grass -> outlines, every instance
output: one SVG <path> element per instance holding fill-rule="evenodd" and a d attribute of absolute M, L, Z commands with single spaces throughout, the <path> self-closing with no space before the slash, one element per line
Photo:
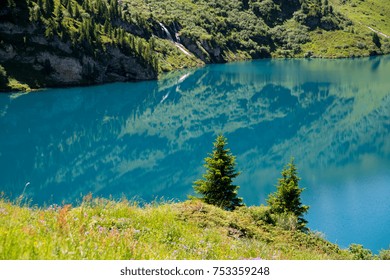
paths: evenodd
<path fill-rule="evenodd" d="M 355 24 L 359 25 L 363 25 L 367 31 L 371 31 L 365 26 L 369 26 L 385 34 L 390 35 L 390 6 L 386 0 L 346 0 L 344 4 L 341 4 L 342 1 L 338 0 L 330 0 L 336 9 L 345 15 L 352 20 Z"/>
<path fill-rule="evenodd" d="M 75 208 L 69 205 L 58 206 L 53 205 L 46 208 L 31 206 L 22 206 L 0 199 L 0 259 L 116 259 L 153 259 L 157 260 L 170 259 L 249 259 L 257 258 L 266 259 L 352 259 L 353 255 L 348 250 L 343 250 L 314 233 L 304 233 L 267 223 L 267 207 L 242 207 L 232 213 L 196 200 L 192 200 L 179 203 L 151 204 L 140 208 L 136 203 L 89 198 Z"/>
<path fill-rule="evenodd" d="M 302 53 L 312 53 L 312 56 L 327 58 L 334 58 L 357 57 L 368 56 L 375 51 L 380 52 L 380 51 L 373 43 L 370 36 L 366 35 L 361 35 L 343 30 L 331 31 L 318 30 L 310 33 L 311 41 L 302 46 Z"/>
<path fill-rule="evenodd" d="M 303 53 L 312 53 L 313 56 L 331 58 L 353 57 L 368 56 L 374 54 L 385 54 L 390 52 L 390 39 L 380 34 L 379 35 L 381 42 L 381 48 L 379 48 L 373 43 L 372 36 L 373 31 L 369 27 L 390 37 L 390 6 L 388 1 L 378 0 L 330 0 L 329 2 L 333 5 L 334 9 L 349 19 L 352 24 L 342 30 L 338 30 L 330 32 L 324 31 L 315 31 L 310 33 L 311 42 L 302 45 Z"/>
<path fill-rule="evenodd" d="M 189 55 L 185 54 L 176 46 L 171 42 L 167 40 L 159 38 L 155 39 L 156 45 L 155 49 L 159 54 L 159 67 L 161 70 L 161 72 L 167 72 L 180 69 L 187 68 L 191 68 L 203 66 L 204 62 L 197 58 L 193 54 Z"/>
<path fill-rule="evenodd" d="M 10 90 L 15 91 L 27 92 L 31 91 L 31 90 L 30 86 L 24 83 L 20 82 L 14 78 L 10 77 L 8 80 L 8 85 L 7 85 Z"/>

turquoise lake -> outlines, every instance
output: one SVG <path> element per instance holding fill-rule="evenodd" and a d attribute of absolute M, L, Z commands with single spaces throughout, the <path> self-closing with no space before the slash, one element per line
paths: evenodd
<path fill-rule="evenodd" d="M 229 140 L 228 146 L 237 158 L 237 169 L 242 172 L 235 182 L 240 186 L 239 194 L 247 205 L 265 204 L 266 197 L 274 191 L 281 169 L 294 157 L 301 181 L 303 203 L 310 206 L 307 218 L 309 228 L 323 233 L 327 239 L 346 249 L 352 242 L 361 244 L 375 252 L 390 248 L 390 56 L 370 58 L 337 60 L 265 60 L 218 65 L 168 74 L 157 81 L 112 84 L 79 88 L 53 89 L 22 94 L 0 94 L 0 190 L 7 197 L 13 199 L 22 194 L 34 204 L 45 205 L 79 202 L 83 196 L 91 192 L 96 197 L 130 198 L 143 202 L 161 199 L 179 201 L 193 194 L 192 183 L 204 173 L 203 160 L 211 150 L 216 134 L 223 133 Z"/>

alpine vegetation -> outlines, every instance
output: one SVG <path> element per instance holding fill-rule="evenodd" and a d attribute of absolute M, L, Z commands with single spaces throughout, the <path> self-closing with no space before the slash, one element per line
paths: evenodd
<path fill-rule="evenodd" d="M 278 180 L 277 189 L 275 193 L 270 194 L 267 203 L 269 204 L 271 213 L 279 215 L 279 217 L 290 219 L 295 219 L 297 228 L 302 230 L 306 230 L 306 226 L 307 222 L 302 216 L 308 211 L 309 207 L 301 203 L 301 199 L 300 195 L 304 189 L 299 187 L 299 183 L 300 179 L 297 173 L 297 169 L 294 162 L 293 157 L 290 162 L 285 167 L 281 173 L 282 177 Z"/>
<path fill-rule="evenodd" d="M 219 135 L 214 143 L 214 149 L 205 160 L 206 173 L 203 174 L 203 178 L 194 182 L 194 188 L 197 193 L 201 195 L 203 201 L 209 204 L 215 205 L 227 210 L 234 210 L 235 208 L 243 205 L 242 198 L 237 197 L 237 192 L 239 187 L 233 184 L 233 179 L 237 177 L 240 173 L 235 170 L 235 157 L 231 154 L 230 150 L 225 147 L 227 144 L 227 140 L 223 135 Z"/>

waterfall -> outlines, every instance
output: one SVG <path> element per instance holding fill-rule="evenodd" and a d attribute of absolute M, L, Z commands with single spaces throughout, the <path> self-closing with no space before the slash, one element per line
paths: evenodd
<path fill-rule="evenodd" d="M 165 33 L 167 37 L 170 41 L 174 42 L 174 41 L 169 31 L 162 23 L 158 22 L 158 23 L 161 27 L 162 29 Z"/>
<path fill-rule="evenodd" d="M 175 41 L 167 28 L 160 22 L 158 22 L 158 23 L 162 29 L 165 33 L 167 37 L 167 39 L 174 43 L 177 48 L 185 54 L 189 56 L 191 56 L 191 53 L 188 52 L 183 45 L 179 43 L 180 41 L 180 37 L 179 37 L 175 23 L 174 22 L 175 36 L 176 41 Z"/>
<path fill-rule="evenodd" d="M 176 22 L 173 22 L 173 26 L 175 35 L 176 41 L 180 43 L 180 39 L 178 31 L 177 24 Z"/>
<path fill-rule="evenodd" d="M 181 51 L 185 54 L 189 56 L 191 56 L 191 53 L 188 52 L 183 45 L 177 42 L 175 42 L 176 47 L 178 47 L 180 51 Z"/>

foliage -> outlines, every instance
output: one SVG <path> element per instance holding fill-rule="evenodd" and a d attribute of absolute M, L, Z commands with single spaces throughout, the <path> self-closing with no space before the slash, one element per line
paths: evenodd
<path fill-rule="evenodd" d="M 29 85 L 23 83 L 11 77 L 8 82 L 7 86 L 10 90 L 11 89 L 18 91 L 27 92 L 31 90 L 31 87 L 30 89 Z"/>
<path fill-rule="evenodd" d="M 287 224 L 288 227 L 296 227 L 302 230 L 306 228 L 307 221 L 302 217 L 308 210 L 310 206 L 302 205 L 300 196 L 303 189 L 299 187 L 299 181 L 300 179 L 297 174 L 297 169 L 294 162 L 294 159 L 291 159 L 290 163 L 285 167 L 281 173 L 283 177 L 278 180 L 277 191 L 274 193 L 269 195 L 267 202 L 269 204 L 271 213 L 279 215 L 278 219 L 280 219 L 283 224 Z M 294 219 L 295 216 L 296 222 Z"/>
<path fill-rule="evenodd" d="M 83 54 L 91 55 L 96 59 L 105 54 L 108 48 L 116 47 L 121 49 L 126 55 L 135 57 L 158 71 L 158 59 L 149 42 L 150 36 L 146 25 L 139 28 L 142 36 L 133 33 L 130 23 L 124 14 L 123 7 L 115 0 L 102 0 L 94 1 L 90 0 L 82 1 L 71 0 L 67 1 L 51 0 L 23 0 L 16 3 L 14 8 L 4 15 L 7 20 L 10 15 L 10 17 L 20 19 L 17 23 L 21 25 L 30 25 L 34 33 L 28 35 L 44 35 L 49 42 L 59 39 L 65 43 L 69 43 L 73 49 L 74 56 L 82 58 Z M 10 42 L 17 46 L 21 43 L 15 38 L 11 38 Z M 22 17 L 26 11 L 28 16 Z M 33 43 L 30 47 L 35 47 Z"/>
<path fill-rule="evenodd" d="M 368 5 L 366 1 L 350 0 L 346 1 L 332 0 L 293 0 L 289 1 L 271 0 L 232 1 L 228 0 L 164 0 L 160 1 L 154 0 L 87 0 L 83 1 L 69 0 L 23 0 L 19 1 L 7 1 L 7 5 L 0 14 L 1 21 L 17 25 L 23 32 L 16 34 L 0 33 L 3 42 L 0 46 L 0 51 L 7 51 L 5 47 L 11 45 L 17 53 L 22 53 L 28 49 L 30 53 L 50 52 L 59 53 L 63 50 L 55 45 L 60 41 L 72 49 L 66 54 L 81 61 L 86 55 L 97 61 L 102 60 L 112 49 L 120 49 L 123 54 L 136 60 L 146 67 L 158 73 L 189 67 L 195 67 L 208 63 L 223 62 L 246 59 L 272 57 L 346 57 L 365 56 L 390 52 L 390 43 L 385 37 L 378 41 L 367 27 L 372 26 L 380 31 L 389 34 L 390 26 L 385 19 L 390 15 L 389 5 L 378 0 L 373 0 L 374 5 Z M 0 61 L 8 75 L 33 88 L 45 86 L 45 80 L 49 76 L 41 71 L 41 65 L 30 66 L 29 74 L 17 72 L 14 68 L 15 61 L 4 62 L 0 57 Z M 182 44 L 190 54 L 183 53 L 178 44 Z M 90 81 L 92 76 L 85 72 L 84 81 Z M 162 24 L 168 32 L 162 30 Z M 19 68 L 25 67 L 19 64 Z"/>
<path fill-rule="evenodd" d="M 358 244 L 352 244 L 349 246 L 349 250 L 352 255 L 354 260 L 371 260 L 373 259 L 373 255 L 371 251 L 370 250 L 363 247 L 362 245 Z"/>
<path fill-rule="evenodd" d="M 382 249 L 379 253 L 379 259 L 382 260 L 390 260 L 390 249 L 384 250 L 386 249 Z"/>
<path fill-rule="evenodd" d="M 358 26 L 364 27 L 361 31 L 370 34 L 371 30 L 366 27 L 369 26 L 378 30 L 390 36 L 390 21 L 388 20 L 390 17 L 390 6 L 388 1 L 380 0 L 371 0 L 367 1 L 355 0 L 329 0 L 330 3 L 341 13 L 347 17 Z"/>
<path fill-rule="evenodd" d="M 379 48 L 381 48 L 381 44 L 379 35 L 377 33 L 373 33 L 372 36 L 372 40 L 375 45 Z"/>
<path fill-rule="evenodd" d="M 237 207 L 242 205 L 242 198 L 237 197 L 237 192 L 239 187 L 233 184 L 233 179 L 237 177 L 240 173 L 235 170 L 235 157 L 231 154 L 230 149 L 226 149 L 227 140 L 224 136 L 219 135 L 214 143 L 214 149 L 205 160 L 206 173 L 203 175 L 203 179 L 194 182 L 194 188 L 197 193 L 201 195 L 203 201 L 209 204 L 215 205 L 228 210 L 233 210 Z"/>
<path fill-rule="evenodd" d="M 153 204 L 140 207 L 135 202 L 94 199 L 89 195 L 79 206 L 63 205 L 51 205 L 47 207 L 38 207 L 26 205 L 17 205 L 0 198 L 0 259 L 41 259 L 90 260 L 107 259 L 119 260 L 172 259 L 208 259 L 212 260 L 245 259 L 351 259 L 352 255 L 346 250 L 342 250 L 335 245 L 314 234 L 306 234 L 298 231 L 294 232 L 284 230 L 265 223 L 259 219 L 267 209 L 263 207 L 241 207 L 234 211 L 225 211 L 217 207 L 195 200 L 175 204 L 171 203 Z"/>

